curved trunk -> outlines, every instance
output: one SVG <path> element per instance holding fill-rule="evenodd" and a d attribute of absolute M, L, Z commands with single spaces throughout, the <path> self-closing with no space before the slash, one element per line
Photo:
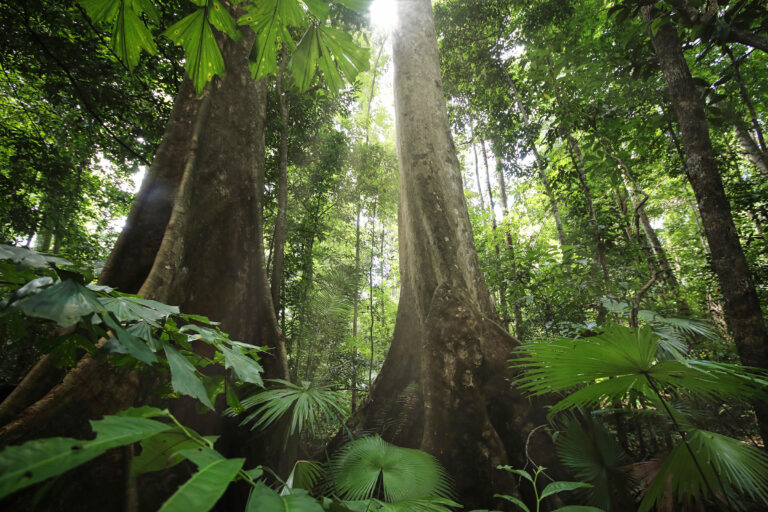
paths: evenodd
<path fill-rule="evenodd" d="M 442 86 L 431 4 L 430 0 L 399 0 L 400 25 L 394 40 L 396 127 L 401 174 L 401 196 L 399 219 L 401 291 L 393 341 L 387 359 L 370 392 L 348 425 L 354 432 L 377 431 L 396 444 L 425 449 L 438 457 L 455 479 L 460 500 L 468 507 L 490 506 L 493 492 L 513 492 L 517 484 L 494 468 L 497 464 L 511 463 L 521 467 L 525 461 L 526 437 L 535 426 L 545 422 L 543 409 L 517 395 L 509 386 L 507 362 L 517 341 L 500 326 L 479 267 L 461 181 L 461 171 L 450 132 Z M 537 446 L 539 462 L 551 467 L 551 448 Z"/>

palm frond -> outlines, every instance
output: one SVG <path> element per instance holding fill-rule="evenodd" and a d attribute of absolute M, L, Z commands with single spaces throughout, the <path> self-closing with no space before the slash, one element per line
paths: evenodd
<path fill-rule="evenodd" d="M 697 459 L 694 461 L 685 443 L 678 444 L 669 454 L 647 490 L 639 508 L 639 512 L 646 512 L 663 499 L 668 485 L 678 498 L 699 498 L 711 495 L 710 490 L 717 494 L 736 492 L 745 493 L 764 504 L 768 504 L 768 455 L 758 449 L 731 438 L 716 433 L 703 430 L 696 430 L 689 433 L 687 444 Z"/>
<path fill-rule="evenodd" d="M 605 510 L 632 510 L 634 506 L 631 494 L 634 484 L 632 478 L 623 468 L 629 461 L 613 436 L 598 422 L 586 415 L 579 421 L 573 420 L 566 424 L 565 430 L 556 438 L 556 450 L 563 464 L 570 469 L 578 479 L 593 484 L 586 492 L 590 497 L 590 504 L 598 506 Z"/>
<path fill-rule="evenodd" d="M 281 386 L 269 389 L 253 395 L 241 401 L 242 410 L 248 410 L 258 406 L 255 412 L 248 415 L 240 424 L 245 424 L 253 422 L 252 428 L 267 428 L 290 412 L 291 416 L 289 433 L 293 434 L 302 430 L 306 424 L 314 434 L 318 425 L 318 417 L 325 416 L 327 420 L 341 422 L 346 415 L 346 409 L 342 395 L 324 386 L 317 386 L 307 381 L 296 384 L 280 379 L 273 379 L 269 381 L 276 383 Z M 230 408 L 225 411 L 225 415 L 236 416 L 237 412 Z"/>
<path fill-rule="evenodd" d="M 422 451 L 399 447 L 386 442 L 378 436 L 360 438 L 344 446 L 329 464 L 329 473 L 332 484 L 336 492 L 346 500 L 364 500 L 380 495 L 387 501 L 392 503 L 404 500 L 431 498 L 450 498 L 452 494 L 450 480 L 446 472 L 434 457 Z"/>
<path fill-rule="evenodd" d="M 632 391 L 653 401 L 656 390 L 651 388 L 651 378 L 657 386 L 669 386 L 679 394 L 692 398 L 728 400 L 766 399 L 768 377 L 759 370 L 730 364 L 691 360 L 657 360 L 658 337 L 647 327 L 636 329 L 612 325 L 600 335 L 579 340 L 567 339 L 527 344 L 518 349 L 525 355 L 512 361 L 513 365 L 525 370 L 524 374 L 516 380 L 517 385 L 534 395 L 552 392 L 575 391 L 552 407 L 552 413 L 579 406 L 592 407 L 609 400 L 619 400 Z"/>
<path fill-rule="evenodd" d="M 434 498 L 407 499 L 391 503 L 384 502 L 377 500 L 373 500 L 379 512 L 451 512 L 451 508 L 461 508 L 460 504 L 445 498 Z"/>

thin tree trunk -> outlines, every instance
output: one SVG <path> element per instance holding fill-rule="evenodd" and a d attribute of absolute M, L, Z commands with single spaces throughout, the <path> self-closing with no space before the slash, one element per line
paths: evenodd
<path fill-rule="evenodd" d="M 765 153 L 768 149 L 765 142 L 762 129 L 759 122 L 752 99 L 747 89 L 739 68 L 739 63 L 728 46 L 722 45 L 721 49 L 729 58 L 731 62 L 742 100 L 746 105 L 749 112 L 753 130 L 759 145 L 761 152 Z"/>
<path fill-rule="evenodd" d="M 502 218 L 505 219 L 509 212 L 508 198 L 507 195 L 503 167 L 497 157 L 496 176 L 499 189 L 499 194 L 502 207 Z M 522 284 L 517 270 L 516 253 L 510 232 L 505 229 L 505 248 L 511 263 L 510 266 L 510 271 L 513 279 L 518 285 Z M 523 340 L 525 334 L 523 324 L 522 310 L 519 301 L 520 297 L 516 296 L 513 306 L 513 313 L 515 329 L 515 335 L 518 339 Z M 503 312 L 508 315 L 506 307 Z M 505 320 L 508 325 L 509 321 L 507 317 Z M 519 294 L 515 293 L 513 296 Z"/>
<path fill-rule="evenodd" d="M 747 158 L 755 167 L 760 173 L 764 179 L 768 180 L 768 152 L 762 151 L 758 146 L 745 126 L 739 120 L 734 126 L 737 138 L 742 149 Z"/>
<path fill-rule="evenodd" d="M 277 212 L 272 240 L 271 295 L 276 316 L 280 306 L 280 299 L 285 251 L 285 246 L 287 235 L 288 178 L 287 174 L 288 160 L 289 126 L 289 99 L 282 90 L 281 84 L 288 58 L 286 46 L 283 42 L 281 57 L 281 63 L 275 83 L 281 122 L 280 127 L 280 134 L 277 194 Z"/>
<path fill-rule="evenodd" d="M 495 240 L 497 225 L 494 197 L 490 175 L 487 151 L 485 141 L 481 139 L 480 143 L 482 151 L 486 182 L 488 191 L 490 211 L 493 235 Z M 498 289 L 499 297 L 499 303 L 501 311 L 501 317 L 502 325 L 508 330 L 509 319 L 506 295 L 507 292 L 506 287 L 505 276 L 500 272 Z M 494 251 L 496 258 L 497 266 L 501 265 L 501 252 L 498 244 L 494 239 Z"/>
<path fill-rule="evenodd" d="M 526 440 L 531 429 L 544 422 L 543 408 L 517 394 L 506 379 L 512 377 L 506 362 L 515 343 L 499 324 L 479 266 L 461 180 L 461 169 L 451 137 L 440 75 L 440 62 L 430 0 L 398 0 L 400 24 L 394 38 L 396 122 L 401 175 L 399 225 L 401 293 L 392 345 L 383 367 L 370 392 L 348 425 L 353 432 L 376 430 L 395 444 L 423 449 L 436 456 L 455 478 L 459 500 L 468 507 L 491 506 L 494 489 L 515 492 L 516 482 L 495 469 L 498 464 L 524 465 Z M 544 465 L 555 464 L 549 440 L 533 436 L 529 449 L 536 452 Z"/>
<path fill-rule="evenodd" d="M 709 244 L 713 269 L 717 275 L 724 300 L 724 308 L 727 322 L 743 364 L 768 369 L 768 335 L 753 280 L 738 237 L 731 215 L 730 205 L 724 191 L 713 153 L 704 107 L 681 49 L 680 41 L 674 28 L 668 21 L 660 26 L 655 34 L 651 31 L 651 40 L 660 64 L 681 129 L 687 160 L 688 176 L 695 193 L 705 233 Z M 768 440 L 768 407 L 760 403 L 755 404 L 762 437 Z M 651 5 L 642 6 L 643 19 L 649 23 L 660 14 Z"/>
<path fill-rule="evenodd" d="M 356 220 L 355 249 L 354 278 L 353 297 L 353 321 L 352 328 L 353 350 L 352 385 L 351 410 L 354 412 L 357 406 L 357 359 L 358 353 L 357 346 L 358 324 L 359 294 L 360 255 L 360 248 L 361 234 L 360 223 L 362 206 L 358 202 Z"/>
<path fill-rule="evenodd" d="M 558 204 L 546 173 L 547 164 L 538 151 L 535 141 L 529 133 L 530 123 L 529 116 L 526 108 L 522 101 L 518 90 L 512 78 L 507 75 L 508 84 L 514 95 L 517 106 L 523 120 L 523 126 L 526 131 L 527 142 L 536 160 L 536 168 L 550 202 L 561 248 L 563 252 L 566 268 L 570 271 L 570 250 L 565 249 L 568 245 Z"/>
<path fill-rule="evenodd" d="M 479 163 L 477 148 L 474 129 L 474 125 L 471 123 L 471 131 L 472 147 L 474 155 L 474 161 L 475 175 L 478 193 L 478 195 L 480 202 L 481 210 L 485 210 L 484 198 L 483 195 L 480 176 Z"/>

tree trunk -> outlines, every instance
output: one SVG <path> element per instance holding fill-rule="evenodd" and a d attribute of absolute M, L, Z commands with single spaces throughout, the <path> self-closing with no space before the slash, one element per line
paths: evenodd
<path fill-rule="evenodd" d="M 288 180 L 287 172 L 288 162 L 289 122 L 289 98 L 282 92 L 281 82 L 288 59 L 286 46 L 283 42 L 282 58 L 276 82 L 276 90 L 281 121 L 280 128 L 279 158 L 277 192 L 277 212 L 273 234 L 273 241 L 271 279 L 271 295 L 276 316 L 279 308 L 287 232 L 287 212 Z"/>
<path fill-rule="evenodd" d="M 528 144 L 536 160 L 536 168 L 550 202 L 556 226 L 559 241 L 564 257 L 564 262 L 568 270 L 570 270 L 570 250 L 566 250 L 567 242 L 559 208 L 557 201 L 548 179 L 546 172 L 546 163 L 538 151 L 535 141 L 529 132 L 530 124 L 529 116 L 526 108 L 522 101 L 520 94 L 513 80 L 507 75 L 509 85 L 514 95 L 517 106 L 523 120 L 523 126 L 526 131 L 526 136 Z"/>
<path fill-rule="evenodd" d="M 266 91 L 264 83 L 251 80 L 247 62 L 253 35 L 249 30 L 244 42 L 222 39 L 222 52 L 227 68 L 226 74 L 213 82 L 197 97 L 188 78 L 184 81 L 161 144 L 124 229 L 101 276 L 101 282 L 145 297 L 181 306 L 182 311 L 205 315 L 221 323 L 221 327 L 235 340 L 272 348 L 262 361 L 266 378 L 288 377 L 284 346 L 270 297 L 263 244 L 264 136 Z M 86 355 L 49 393 L 26 408 L 0 432 L 2 443 L 52 435 L 82 435 L 90 430 L 86 421 L 145 401 L 152 374 L 112 372 L 106 359 L 95 359 Z M 57 509 L 122 508 L 124 476 L 113 460 L 100 459 L 77 470 L 74 479 L 63 478 L 54 485 L 63 493 L 52 506 Z M 233 432 L 233 426 L 217 414 L 197 415 L 189 400 L 176 400 L 175 411 L 180 420 L 204 433 Z M 283 443 L 249 443 L 248 454 L 276 468 Z M 146 482 L 158 492 L 141 490 L 142 508 L 156 506 L 171 489 L 164 487 L 164 478 Z M 225 438 L 224 454 L 234 448 L 242 454 L 244 442 Z"/>
<path fill-rule="evenodd" d="M 352 382 L 351 411 L 354 412 L 357 405 L 357 359 L 358 353 L 357 346 L 358 324 L 359 296 L 360 254 L 361 230 L 360 225 L 362 205 L 358 203 L 357 207 L 355 241 L 355 258 L 353 296 L 353 320 L 352 329 L 353 351 L 353 369 Z"/>
<path fill-rule="evenodd" d="M 738 141 L 746 157 L 755 167 L 760 173 L 764 179 L 768 180 L 768 152 L 762 151 L 754 140 L 746 127 L 739 120 L 734 126 Z"/>
<path fill-rule="evenodd" d="M 680 126 L 686 155 L 688 176 L 696 197 L 706 237 L 709 245 L 713 269 L 717 275 L 723 297 L 726 320 L 743 364 L 768 369 L 768 336 L 756 290 L 733 221 L 730 208 L 715 161 L 702 100 L 698 94 L 674 27 L 667 21 L 660 26 L 655 34 L 651 31 L 651 40 L 659 61 Z M 755 405 L 762 437 L 768 440 L 768 407 L 761 403 Z M 642 7 L 643 18 L 648 24 L 659 14 L 650 4 Z"/>
<path fill-rule="evenodd" d="M 517 263 L 515 259 L 516 253 L 510 232 L 505 229 L 505 246 L 511 262 L 510 272 L 512 276 L 513 282 L 517 284 L 516 288 L 513 292 L 514 301 L 513 308 L 513 313 L 515 329 L 515 336 L 521 340 L 524 338 L 524 327 L 521 307 L 519 301 L 520 297 L 521 281 L 517 268 Z M 503 167 L 497 157 L 496 176 L 499 188 L 499 192 L 502 209 L 502 219 L 506 218 L 509 212 L 508 205 L 508 199 L 506 191 L 506 186 Z M 504 310 L 506 315 L 506 308 Z"/>
<path fill-rule="evenodd" d="M 400 445 L 424 449 L 437 457 L 455 479 L 459 498 L 468 508 L 491 505 L 493 491 L 515 492 L 516 483 L 494 468 L 505 462 L 522 468 L 525 462 L 526 438 L 534 427 L 545 422 L 543 408 L 524 398 L 509 386 L 507 362 L 516 341 L 500 326 L 479 267 L 461 181 L 461 171 L 451 136 L 440 75 L 440 66 L 430 0 L 398 0 L 400 24 L 394 39 L 396 127 L 401 174 L 401 198 L 399 216 L 401 291 L 393 341 L 387 359 L 369 394 L 349 423 L 353 432 L 380 431 L 384 438 Z M 533 436 L 530 448 L 541 464 L 552 467 L 550 440 Z"/>

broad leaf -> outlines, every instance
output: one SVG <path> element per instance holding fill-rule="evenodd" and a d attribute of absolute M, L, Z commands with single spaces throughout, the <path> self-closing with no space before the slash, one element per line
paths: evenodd
<path fill-rule="evenodd" d="M 140 339 L 124 329 L 116 322 L 112 318 L 110 314 L 103 314 L 102 319 L 114 334 L 116 343 L 118 348 L 116 350 L 114 345 L 112 345 L 112 350 L 122 353 L 126 353 L 147 364 L 153 364 L 158 359 L 148 345 Z"/>
<path fill-rule="evenodd" d="M 178 392 L 192 397 L 197 399 L 212 410 L 214 409 L 213 405 L 208 395 L 202 382 L 196 373 L 195 367 L 180 353 L 174 348 L 169 345 L 165 345 L 165 350 L 171 374 L 173 389 Z"/>
<path fill-rule="evenodd" d="M 242 353 L 237 346 L 230 349 L 222 345 L 219 348 L 224 355 L 226 368 L 232 368 L 239 380 L 256 384 L 261 387 L 264 387 L 261 375 L 263 370 L 260 364 Z"/>
<path fill-rule="evenodd" d="M 55 284 L 36 294 L 13 303 L 13 307 L 19 309 L 29 316 L 49 319 L 64 327 L 68 327 L 74 325 L 84 316 L 103 309 L 93 292 L 75 281 L 69 279 Z"/>
<path fill-rule="evenodd" d="M 501 494 L 494 494 L 494 497 L 501 498 L 510 502 L 516 505 L 526 512 L 530 512 L 530 510 L 524 502 L 518 498 L 513 496 Z"/>
<path fill-rule="evenodd" d="M 170 429 L 169 425 L 145 418 L 107 416 L 102 420 L 90 422 L 97 435 L 94 440 L 86 441 L 69 438 L 53 438 L 34 440 L 18 446 L 9 446 L 0 453 L 0 499 L 15 491 L 57 475 L 97 457 L 112 448 L 129 444 Z"/>
<path fill-rule="evenodd" d="M 141 442 L 142 451 L 140 455 L 132 459 L 130 472 L 131 476 L 136 476 L 144 473 L 162 470 L 173 466 L 185 459 L 178 452 L 182 450 L 193 449 L 198 446 L 198 442 L 192 439 L 180 429 L 176 429 L 158 434 L 146 439 Z M 214 443 L 218 436 L 208 436 L 206 439 Z"/>
<path fill-rule="evenodd" d="M 258 482 L 251 492 L 246 507 L 246 512 L 323 512 L 323 507 L 315 500 L 304 491 L 300 490 L 294 491 L 293 493 L 281 496 L 275 491 L 271 489 L 261 482 Z"/>
<path fill-rule="evenodd" d="M 198 94 L 202 91 L 208 81 L 212 79 L 214 75 L 221 75 L 225 69 L 225 65 L 217 44 L 208 19 L 207 8 L 198 10 L 182 19 L 165 31 L 164 35 L 183 48 L 185 53 L 185 69 L 192 80 Z"/>
<path fill-rule="evenodd" d="M 212 508 L 224 493 L 229 484 L 237 475 L 246 459 L 220 459 L 202 467 L 169 498 L 160 508 L 160 512 L 206 512 Z"/>
<path fill-rule="evenodd" d="M 296 0 L 264 0 L 254 4 L 249 5 L 247 13 L 238 19 L 238 23 L 242 25 L 250 25 L 256 34 L 256 39 L 250 57 L 250 68 L 252 76 L 257 79 L 277 73 L 277 54 L 283 42 L 290 46 L 294 43 L 287 27 L 301 24 L 306 17 L 305 13 Z"/>
<path fill-rule="evenodd" d="M 556 481 L 548 484 L 541 493 L 540 498 L 543 499 L 551 495 L 566 491 L 570 491 L 578 489 L 592 487 L 591 484 L 582 482 Z"/>
<path fill-rule="evenodd" d="M 361 14 L 367 12 L 373 0 L 335 0 L 335 2 L 355 11 Z"/>
<path fill-rule="evenodd" d="M 111 44 L 115 54 L 130 70 L 138 64 L 141 51 L 145 50 L 152 55 L 158 52 L 152 34 L 139 18 L 138 13 L 134 11 L 131 5 L 124 0 L 121 5 L 113 27 Z"/>

